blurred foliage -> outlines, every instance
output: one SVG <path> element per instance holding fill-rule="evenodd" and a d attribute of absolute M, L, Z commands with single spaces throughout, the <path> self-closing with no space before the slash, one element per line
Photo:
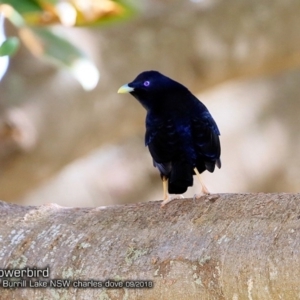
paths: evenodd
<path fill-rule="evenodd" d="M 60 24 L 67 26 L 97 25 L 126 18 L 132 15 L 133 11 L 133 8 L 129 1 L 123 0 L 66 0 L 64 1 L 58 0 L 0 0 L 0 3 L 6 3 L 15 9 L 22 17 L 27 25 L 36 26 Z"/>
<path fill-rule="evenodd" d="M 0 0 L 0 14 L 9 20 L 18 30 L 18 37 L 10 37 L 5 40 L 0 47 L 0 56 L 8 55 L 11 56 L 16 52 L 19 46 L 18 38 L 22 41 L 25 46 L 35 55 L 39 57 L 46 58 L 57 65 L 68 69 L 72 74 L 82 85 L 87 90 L 94 88 L 98 82 L 99 76 L 96 66 L 89 60 L 84 52 L 73 44 L 55 28 L 50 25 L 57 25 L 69 27 L 80 26 L 89 26 L 109 24 L 130 17 L 134 12 L 133 5 L 127 0 L 67 0 L 63 1 L 59 0 Z M 88 81 L 80 73 L 84 71 L 91 74 Z"/>
<path fill-rule="evenodd" d="M 0 47 L 0 56 L 11 56 L 16 52 L 19 47 L 19 39 L 15 37 L 10 37 L 5 40 Z"/>

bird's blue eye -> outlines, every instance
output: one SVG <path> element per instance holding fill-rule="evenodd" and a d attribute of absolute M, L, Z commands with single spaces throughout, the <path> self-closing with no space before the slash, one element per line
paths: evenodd
<path fill-rule="evenodd" d="M 145 81 L 144 83 L 144 87 L 145 85 L 146 87 L 150 85 L 150 82 L 149 81 Z"/>

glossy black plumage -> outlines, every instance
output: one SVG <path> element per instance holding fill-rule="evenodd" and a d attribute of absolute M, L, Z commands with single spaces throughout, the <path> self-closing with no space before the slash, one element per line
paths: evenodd
<path fill-rule="evenodd" d="M 193 185 L 194 168 L 198 168 L 199 174 L 206 170 L 213 172 L 216 164 L 220 169 L 221 165 L 220 156 L 221 151 L 219 138 L 220 132 L 214 120 L 204 104 L 197 99 L 185 86 L 167 77 L 156 71 L 147 71 L 140 74 L 130 83 L 120 88 L 119 92 L 129 92 L 147 109 L 145 143 L 148 147 L 153 160 L 154 166 L 158 168 L 162 177 L 168 178 L 168 192 L 172 194 L 180 194 L 185 192 L 189 186 Z"/>

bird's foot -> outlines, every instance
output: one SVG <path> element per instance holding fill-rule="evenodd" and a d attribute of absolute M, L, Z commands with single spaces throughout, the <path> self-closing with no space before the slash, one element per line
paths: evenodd
<path fill-rule="evenodd" d="M 182 195 L 167 195 L 164 199 L 162 203 L 161 204 L 161 208 L 165 206 L 165 205 L 173 200 L 178 199 L 182 199 L 185 197 Z"/>
<path fill-rule="evenodd" d="M 205 195 L 209 195 L 211 193 L 206 189 L 205 185 L 203 189 L 202 187 L 202 190 L 200 194 L 194 194 L 193 199 L 195 202 L 195 199 L 199 199 L 203 196 Z"/>
<path fill-rule="evenodd" d="M 201 190 L 202 195 L 201 194 L 199 195 L 195 195 L 194 194 L 194 198 L 195 200 L 195 196 L 196 196 L 196 199 L 198 199 L 204 194 L 205 195 L 206 193 L 206 195 L 210 194 L 210 193 L 206 187 L 203 181 L 202 180 L 201 176 L 198 170 L 196 169 L 198 168 L 194 168 L 194 171 L 197 176 L 198 179 L 201 185 Z"/>

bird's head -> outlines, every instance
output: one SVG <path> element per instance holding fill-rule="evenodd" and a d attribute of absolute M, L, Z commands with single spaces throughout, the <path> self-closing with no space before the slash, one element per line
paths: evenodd
<path fill-rule="evenodd" d="M 184 86 L 177 82 L 162 74 L 157 71 L 146 71 L 141 73 L 131 82 L 120 87 L 117 93 L 130 93 L 148 110 L 156 106 L 160 106 L 170 98 L 171 98 L 173 94 L 177 93 L 183 90 L 185 91 L 187 90 Z"/>

